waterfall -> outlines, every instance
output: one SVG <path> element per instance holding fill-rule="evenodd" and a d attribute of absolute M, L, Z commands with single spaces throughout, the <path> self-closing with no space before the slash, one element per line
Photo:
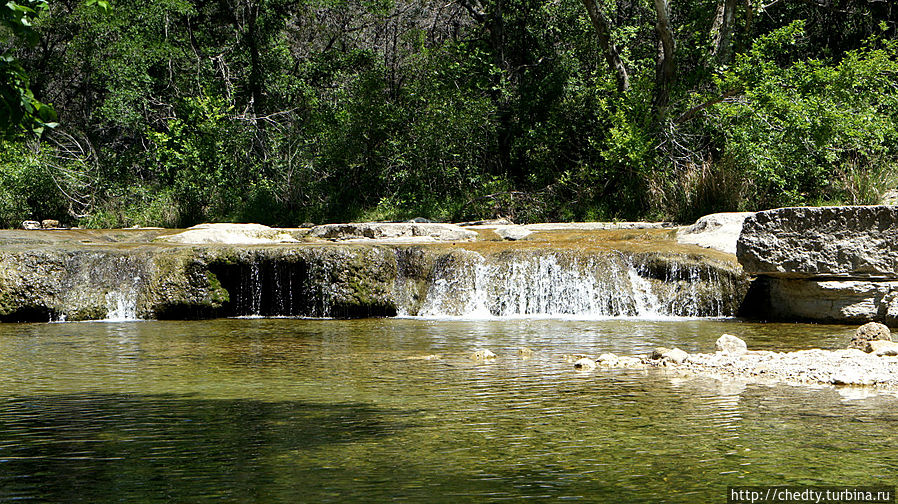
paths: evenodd
<path fill-rule="evenodd" d="M 633 258 L 620 253 L 589 255 L 568 254 L 553 252 L 510 254 L 485 257 L 475 252 L 465 251 L 453 255 L 435 265 L 424 299 L 416 315 L 424 317 L 450 317 L 475 318 L 537 316 L 591 318 L 624 317 L 657 318 L 680 316 L 719 316 L 719 302 L 710 310 L 703 305 L 705 296 L 700 292 L 701 276 L 696 266 L 681 268 L 672 262 L 674 271 L 665 271 L 665 279 L 653 278 L 647 267 L 634 262 Z M 667 282 L 676 281 L 676 289 L 671 289 Z"/>
<path fill-rule="evenodd" d="M 660 252 L 637 253 L 603 249 L 590 251 L 574 250 L 516 249 L 483 254 L 468 249 L 405 249 L 395 252 L 376 249 L 320 249 L 304 255 L 249 253 L 239 261 L 215 266 L 212 271 L 231 295 L 221 313 L 226 316 L 257 317 L 303 316 L 308 317 L 408 316 L 477 319 L 527 317 L 596 318 L 625 317 L 651 318 L 732 316 L 732 278 L 718 272 L 719 265 L 677 254 Z"/>
<path fill-rule="evenodd" d="M 107 309 L 106 321 L 130 321 L 139 320 L 137 316 L 137 287 L 140 281 L 140 277 L 134 277 L 130 286 L 124 286 L 106 293 L 105 298 Z"/>

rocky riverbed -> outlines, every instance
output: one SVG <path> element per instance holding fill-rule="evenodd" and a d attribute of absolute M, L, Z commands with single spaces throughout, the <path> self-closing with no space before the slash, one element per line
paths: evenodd
<path fill-rule="evenodd" d="M 860 386 L 874 387 L 898 392 L 898 343 L 892 342 L 887 328 L 881 324 L 871 323 L 861 327 L 845 349 L 814 349 L 784 352 L 749 350 L 744 341 L 734 335 L 724 334 L 716 341 L 716 351 L 712 353 L 687 353 L 679 349 L 658 348 L 651 355 L 629 356 L 603 354 L 594 359 L 585 355 L 574 363 L 575 369 L 586 371 L 598 368 L 654 369 L 680 376 L 702 376 L 721 379 L 770 384 Z"/>

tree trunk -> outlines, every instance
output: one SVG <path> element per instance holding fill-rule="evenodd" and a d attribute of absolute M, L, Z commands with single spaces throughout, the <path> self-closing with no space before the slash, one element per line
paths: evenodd
<path fill-rule="evenodd" d="M 732 62 L 733 56 L 733 42 L 735 14 L 737 4 L 737 0 L 721 0 L 718 5 L 714 21 L 711 32 L 712 42 L 711 54 L 715 59 L 718 65 L 726 65 Z"/>
<path fill-rule="evenodd" d="M 618 50 L 611 39 L 611 28 L 610 21 L 597 5 L 596 0 L 583 0 L 593 25 L 596 30 L 600 46 L 605 56 L 607 62 L 612 71 L 616 74 L 618 85 L 618 90 L 622 92 L 628 91 L 630 87 L 629 79 L 627 70 L 620 57 Z"/>
<path fill-rule="evenodd" d="M 659 118 L 663 118 L 666 114 L 667 107 L 669 103 L 670 89 L 676 75 L 676 69 L 674 56 L 676 48 L 670 21 L 668 0 L 654 0 L 657 13 L 657 20 L 656 29 L 659 37 L 658 58 L 656 69 L 656 83 L 653 104 L 654 109 Z"/>

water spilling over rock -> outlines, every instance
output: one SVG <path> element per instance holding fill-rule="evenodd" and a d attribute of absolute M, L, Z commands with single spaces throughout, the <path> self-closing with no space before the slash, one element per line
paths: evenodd
<path fill-rule="evenodd" d="M 526 245 L 498 241 L 425 245 L 406 243 L 301 243 L 258 245 L 209 244 L 184 246 L 144 240 L 118 244 L 84 240 L 24 246 L 0 246 L 0 320 L 132 320 L 136 318 L 200 318 L 230 316 L 344 317 L 402 316 L 485 318 L 489 317 L 722 317 L 736 315 L 748 285 L 740 269 L 730 258 L 693 251 L 667 251 L 668 241 L 653 250 L 646 246 L 617 248 L 593 237 L 581 243 L 579 235 L 562 246 L 552 241 L 526 240 Z"/>

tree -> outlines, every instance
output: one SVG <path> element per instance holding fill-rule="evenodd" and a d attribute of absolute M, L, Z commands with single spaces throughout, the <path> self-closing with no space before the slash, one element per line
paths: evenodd
<path fill-rule="evenodd" d="M 0 136 L 13 137 L 29 132 L 39 135 L 47 128 L 56 127 L 56 114 L 52 106 L 42 103 L 36 99 L 30 88 L 30 78 L 17 59 L 4 50 L 0 57 Z M 33 27 L 33 20 L 47 9 L 47 0 L 20 0 L 19 2 L 11 1 L 0 7 L 0 42 L 8 44 L 11 38 L 18 38 L 30 44 L 36 43 L 38 36 Z"/>
<path fill-rule="evenodd" d="M 594 26 L 599 43 L 608 65 L 611 70 L 616 74 L 618 85 L 618 91 L 623 92 L 629 91 L 630 86 L 629 77 L 627 69 L 622 61 L 618 50 L 611 38 L 611 22 L 594 0 L 582 0 L 586 8 L 593 26 Z"/>

